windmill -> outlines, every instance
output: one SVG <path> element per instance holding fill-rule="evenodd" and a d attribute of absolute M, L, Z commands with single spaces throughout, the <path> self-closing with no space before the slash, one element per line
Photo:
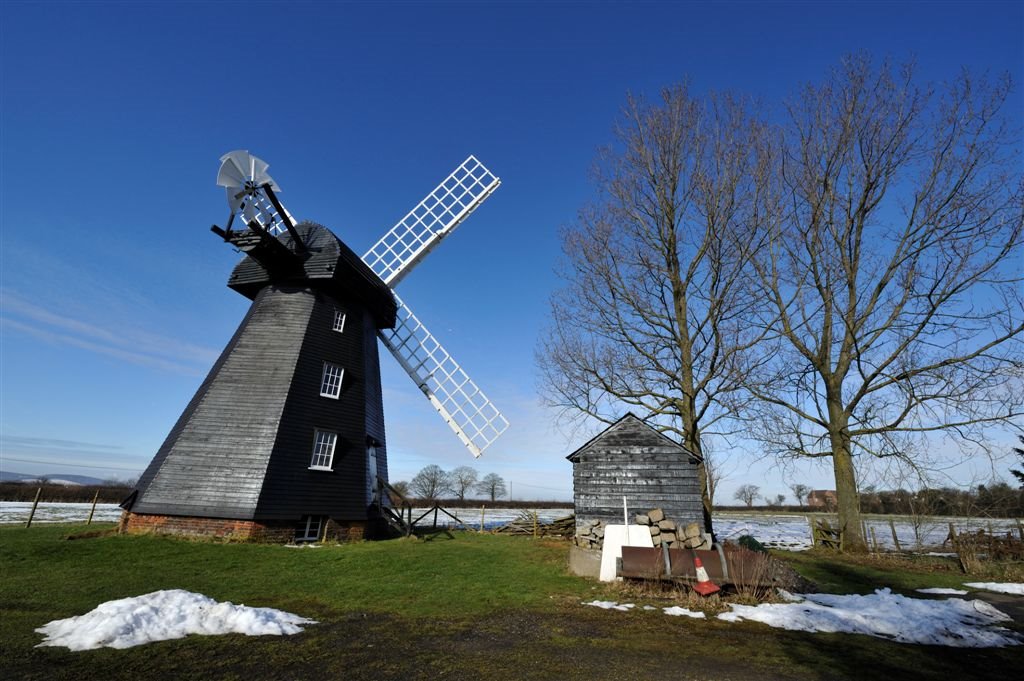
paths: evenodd
<path fill-rule="evenodd" d="M 228 286 L 253 301 L 248 313 L 122 507 L 126 510 L 122 524 L 126 531 L 224 535 L 253 539 L 315 539 L 325 535 L 355 537 L 374 530 L 383 500 L 379 490 L 387 480 L 387 459 L 377 338 L 383 343 L 467 449 L 477 457 L 508 427 L 508 421 L 393 290 L 425 256 L 447 237 L 499 186 L 500 180 L 471 155 L 360 258 L 326 227 L 310 222 L 296 222 L 276 195 L 281 190 L 267 172 L 269 164 L 241 149 L 222 156 L 216 184 L 225 187 L 230 213 L 224 229 L 215 225 L 212 231 L 245 255 L 229 277 Z"/>

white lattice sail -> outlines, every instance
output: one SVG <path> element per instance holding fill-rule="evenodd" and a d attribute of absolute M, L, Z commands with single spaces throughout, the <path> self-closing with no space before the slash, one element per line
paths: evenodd
<path fill-rule="evenodd" d="M 265 230 L 274 236 L 278 236 L 286 231 L 285 219 L 262 190 L 258 190 L 246 196 L 240 208 L 240 213 L 247 225 L 249 221 L 255 221 Z M 287 215 L 286 208 L 285 213 L 290 221 L 292 216 Z"/>
<path fill-rule="evenodd" d="M 414 381 L 442 417 L 472 454 L 477 457 L 508 428 L 509 422 L 396 294 L 399 307 L 395 329 L 380 330 L 379 337 Z"/>
<path fill-rule="evenodd" d="M 500 184 L 500 180 L 473 156 L 470 156 L 374 245 L 362 258 L 385 283 L 393 287 L 428 253 L 445 237 L 452 233 L 462 221 L 476 209 Z"/>

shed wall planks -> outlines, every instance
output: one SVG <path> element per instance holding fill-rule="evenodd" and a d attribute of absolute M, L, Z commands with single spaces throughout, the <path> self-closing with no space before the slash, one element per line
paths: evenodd
<path fill-rule="evenodd" d="M 696 522 L 703 524 L 703 510 L 697 467 L 698 459 L 679 444 L 659 433 L 632 414 L 628 414 L 567 457 L 573 464 L 574 501 L 577 524 L 590 520 L 622 523 L 624 496 L 632 514 L 658 508 L 664 510 L 667 517 L 682 523 Z"/>

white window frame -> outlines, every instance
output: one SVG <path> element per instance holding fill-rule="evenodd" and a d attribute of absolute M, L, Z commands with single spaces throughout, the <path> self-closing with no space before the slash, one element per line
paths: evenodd
<path fill-rule="evenodd" d="M 337 440 L 337 432 L 315 429 L 314 443 L 312 457 L 309 470 L 333 471 L 333 457 L 335 452 Z"/>
<path fill-rule="evenodd" d="M 324 516 L 312 515 L 302 516 L 294 537 L 294 542 L 314 542 L 319 540 L 324 528 Z"/>
<path fill-rule="evenodd" d="M 333 399 L 339 399 L 344 376 L 344 369 L 339 365 L 328 362 L 324 362 L 324 364 L 321 381 L 320 396 L 327 397 Z"/>
<path fill-rule="evenodd" d="M 333 331 L 343 334 L 347 315 L 340 310 L 335 309 L 334 314 L 334 319 L 332 327 Z"/>

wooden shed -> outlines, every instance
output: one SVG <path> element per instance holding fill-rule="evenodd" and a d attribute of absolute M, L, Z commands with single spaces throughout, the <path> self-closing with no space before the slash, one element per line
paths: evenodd
<path fill-rule="evenodd" d="M 649 425 L 632 413 L 628 413 L 567 457 L 573 465 L 574 499 L 577 528 L 591 520 L 620 524 L 623 520 L 623 496 L 627 501 L 631 515 L 658 508 L 664 511 L 666 517 L 683 524 L 697 522 L 702 528 L 705 524 L 698 473 L 699 457 Z"/>

